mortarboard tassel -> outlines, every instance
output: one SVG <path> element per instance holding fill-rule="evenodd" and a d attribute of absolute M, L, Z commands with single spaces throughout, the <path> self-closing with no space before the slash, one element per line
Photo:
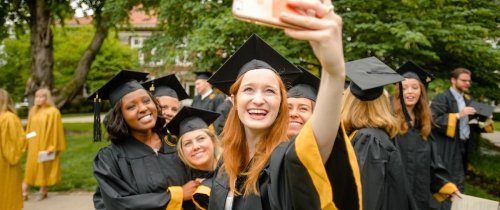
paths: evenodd
<path fill-rule="evenodd" d="M 94 117 L 93 134 L 94 142 L 102 141 L 101 140 L 101 122 L 100 117 L 101 107 L 101 100 L 98 95 L 97 93 L 96 96 L 94 99 Z"/>

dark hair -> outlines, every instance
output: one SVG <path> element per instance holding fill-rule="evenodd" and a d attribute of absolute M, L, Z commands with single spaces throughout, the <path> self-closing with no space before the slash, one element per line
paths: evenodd
<path fill-rule="evenodd" d="M 458 68 L 454 69 L 451 73 L 450 78 L 457 79 L 460 75 L 465 73 L 466 74 L 471 75 L 471 71 L 465 68 Z"/>
<path fill-rule="evenodd" d="M 121 112 L 121 107 L 122 103 L 121 98 L 115 105 L 108 113 L 103 121 L 106 128 L 108 134 L 108 138 L 111 142 L 116 144 L 126 140 L 130 135 L 129 131 L 129 127 L 126 123 Z M 153 129 L 154 132 L 161 132 L 165 123 L 165 119 L 161 117 L 161 108 L 159 102 L 152 95 L 149 91 L 147 91 L 149 96 L 154 103 L 157 109 L 157 120 L 155 125 Z"/>

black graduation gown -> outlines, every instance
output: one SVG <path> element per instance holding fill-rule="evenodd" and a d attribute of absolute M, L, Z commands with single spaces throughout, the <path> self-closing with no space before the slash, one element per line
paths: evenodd
<path fill-rule="evenodd" d="M 215 120 L 213 124 L 217 135 L 220 135 L 222 131 L 226 120 L 230 110 L 232 107 L 232 102 L 229 100 L 225 100 L 224 102 L 217 107 L 216 112 L 220 114 L 220 116 Z"/>
<path fill-rule="evenodd" d="M 193 199 L 188 201 L 184 201 L 183 204 L 183 210 L 190 209 L 207 209 L 208 205 L 209 197 L 208 198 L 209 192 L 205 194 L 206 190 L 207 189 L 203 189 L 207 187 L 210 189 L 210 186 L 207 186 L 208 183 L 211 183 L 211 179 L 213 175 L 213 172 L 194 169 L 190 168 L 190 174 L 191 180 L 194 180 L 198 178 L 205 179 L 198 188 L 193 195 Z"/>
<path fill-rule="evenodd" d="M 182 191 L 177 190 L 189 180 L 189 172 L 178 157 L 177 152 L 162 141 L 162 146 L 157 154 L 148 146 L 132 138 L 130 138 L 118 144 L 111 144 L 106 147 L 101 149 L 96 156 L 93 163 L 94 175 L 97 181 L 98 187 L 94 197 L 94 204 L 97 209 L 117 210 L 138 209 L 164 209 L 168 205 L 180 204 L 182 201 Z"/>
<path fill-rule="evenodd" d="M 459 122 L 455 114 L 459 112 L 457 102 L 449 89 L 448 89 L 435 97 L 430 106 L 433 117 L 433 121 L 432 136 L 434 137 L 436 144 L 438 153 L 442 159 L 445 166 L 450 174 L 451 181 L 456 184 L 463 193 L 463 186 L 465 179 L 466 160 L 465 156 L 466 148 L 465 142 L 460 141 L 460 129 Z M 470 103 L 469 99 L 465 98 L 466 105 Z"/>
<path fill-rule="evenodd" d="M 234 197 L 232 210 L 269 210 L 292 209 L 298 210 L 325 209 L 342 209 L 351 210 L 360 209 L 361 203 L 361 189 L 358 168 L 354 151 L 344 133 L 338 135 L 330 156 L 325 165 L 322 164 L 321 158 L 310 123 L 307 123 L 296 138 L 290 141 L 282 143 L 274 149 L 270 159 L 262 171 L 258 180 L 260 196 L 255 195 L 241 196 Z M 222 171 L 217 170 L 218 174 L 214 175 L 210 197 L 209 210 L 223 210 L 229 190 L 228 176 Z"/>
<path fill-rule="evenodd" d="M 193 101 L 191 107 L 216 112 L 217 107 L 224 102 L 225 98 L 223 95 L 218 93 L 214 90 L 212 93 L 203 99 L 201 99 L 201 95 L 198 95 L 193 98 Z"/>
<path fill-rule="evenodd" d="M 437 153 L 436 146 L 434 140 L 430 136 L 426 141 L 422 138 L 418 130 L 412 126 L 405 135 L 397 135 L 395 141 L 400 152 L 405 169 L 410 191 L 416 202 L 418 209 L 423 210 L 431 209 L 429 201 L 434 193 L 439 193 L 440 189 L 446 184 L 450 182 L 449 174 L 447 170 L 444 166 L 441 159 Z"/>
<path fill-rule="evenodd" d="M 358 130 L 352 140 L 358 161 L 361 177 L 363 205 L 364 210 L 398 210 L 417 209 L 409 192 L 405 173 L 400 153 L 385 131 L 377 128 L 363 128 Z"/>

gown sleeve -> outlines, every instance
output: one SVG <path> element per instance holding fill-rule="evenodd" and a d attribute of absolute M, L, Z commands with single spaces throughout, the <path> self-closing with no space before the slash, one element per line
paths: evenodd
<path fill-rule="evenodd" d="M 0 151 L 3 158 L 11 165 L 17 165 L 19 162 L 24 149 L 26 145 L 25 134 L 22 127 L 21 123 L 18 117 L 12 113 L 8 112 L 1 114 L 6 116 L 2 118 L 2 122 L 0 122 Z"/>
<path fill-rule="evenodd" d="M 197 208 L 204 210 L 208 209 L 210 195 L 211 191 L 212 183 L 213 182 L 212 178 L 206 178 L 196 190 L 192 195 L 192 199 Z"/>
<path fill-rule="evenodd" d="M 288 205 L 292 205 L 290 209 L 360 209 L 361 201 L 361 192 L 359 172 L 355 155 L 348 138 L 341 137 L 337 137 L 330 156 L 325 165 L 322 164 L 320 153 L 314 135 L 311 123 L 308 121 L 299 134 L 289 147 L 285 155 L 286 192 L 288 190 L 290 198 Z"/>
<path fill-rule="evenodd" d="M 448 171 L 444 165 L 437 151 L 437 147 L 432 137 L 428 139 L 430 145 L 431 151 L 431 184 L 430 188 L 436 201 L 441 202 L 448 198 L 452 193 L 458 190 L 457 186 L 450 181 L 450 177 Z"/>
<path fill-rule="evenodd" d="M 105 209 L 110 210 L 155 209 L 176 209 L 180 210 L 182 207 L 182 188 L 178 186 L 166 188 L 163 192 L 155 192 L 139 194 L 131 185 L 120 178 L 120 174 L 117 157 L 111 148 L 107 147 L 99 152 L 93 162 L 94 174 L 99 186 L 97 194 L 101 196 Z M 95 203 L 97 206 L 99 203 Z"/>
<path fill-rule="evenodd" d="M 458 120 L 456 114 L 457 113 L 449 113 L 449 110 L 446 95 L 442 94 L 436 96 L 430 105 L 431 111 L 432 109 L 433 121 L 436 129 L 435 130 L 442 134 L 447 136 L 450 138 L 454 138 Z"/>

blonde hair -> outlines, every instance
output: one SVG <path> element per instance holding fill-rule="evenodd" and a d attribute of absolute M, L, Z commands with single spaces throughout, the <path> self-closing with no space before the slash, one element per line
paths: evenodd
<path fill-rule="evenodd" d="M 0 89 L 0 113 L 4 112 L 9 111 L 15 114 L 16 114 L 16 110 L 12 99 L 9 94 L 5 89 L 1 88 Z"/>
<path fill-rule="evenodd" d="M 46 104 L 47 106 L 51 106 L 55 107 L 55 106 L 52 95 L 49 89 L 47 88 L 39 88 L 35 93 L 35 95 L 39 93 L 43 94 L 46 98 Z M 36 113 L 40 107 L 36 106 L 32 106 L 34 107 L 30 110 L 30 115 L 31 113 L 31 112 Z"/>
<path fill-rule="evenodd" d="M 284 83 L 278 75 L 274 74 L 279 85 L 281 100 L 278 115 L 266 134 L 255 146 L 255 152 L 250 164 L 249 152 L 244 127 L 239 118 L 236 108 L 231 108 L 224 128 L 224 132 L 222 140 L 223 146 L 223 164 L 220 170 L 224 170 L 227 174 L 229 178 L 229 188 L 237 195 L 241 194 L 236 187 L 236 180 L 239 175 L 248 176 L 243 184 L 244 194 L 247 195 L 252 193 L 258 195 L 259 193 L 257 186 L 259 176 L 264 167 L 267 163 L 274 149 L 282 142 L 287 140 L 287 132 L 289 116 L 288 112 L 287 95 L 286 89 Z M 230 87 L 230 94 L 236 96 L 242 82 L 244 74 Z M 237 104 L 237 97 L 234 97 L 233 104 Z M 248 164 L 252 165 L 247 167 Z M 248 171 L 244 171 L 248 168 Z"/>
<path fill-rule="evenodd" d="M 362 101 L 354 96 L 349 88 L 344 91 L 343 104 L 341 114 L 341 119 L 345 126 L 346 132 L 350 133 L 361 128 L 377 128 L 382 129 L 392 138 L 397 135 L 399 128 L 397 120 L 392 113 L 389 105 L 389 101 L 385 95 L 382 95 L 375 99 L 370 101 Z"/>
<path fill-rule="evenodd" d="M 220 155 L 220 149 L 219 140 L 217 136 L 214 133 L 207 129 L 199 129 L 202 131 L 207 134 L 210 138 L 213 144 L 214 148 L 214 157 L 212 165 L 212 171 L 216 169 L 218 158 Z M 198 169 L 188 161 L 182 149 L 182 148 L 183 134 L 179 139 L 176 145 L 178 154 L 182 162 L 183 162 L 191 168 Z"/>

